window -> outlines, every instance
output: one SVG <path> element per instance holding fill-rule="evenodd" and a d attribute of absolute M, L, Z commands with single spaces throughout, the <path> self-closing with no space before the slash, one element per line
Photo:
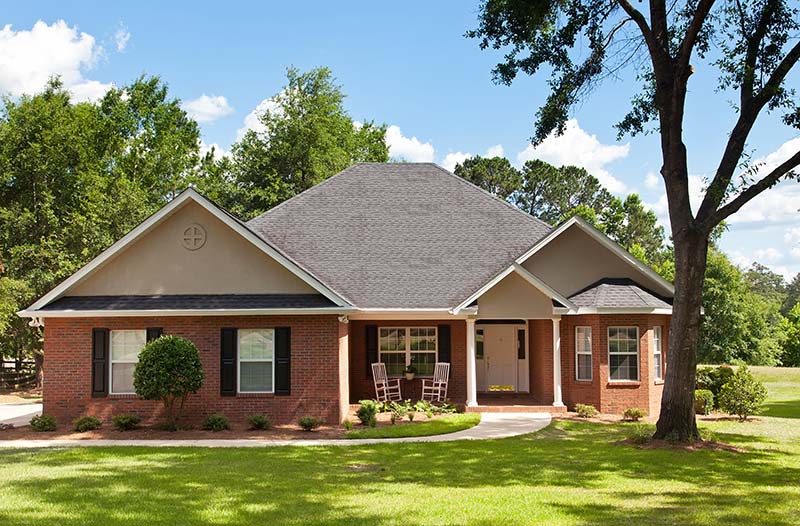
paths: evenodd
<path fill-rule="evenodd" d="M 111 330 L 110 335 L 110 394 L 134 394 L 133 377 L 139 353 L 146 344 L 146 330 Z"/>
<path fill-rule="evenodd" d="M 625 381 L 638 381 L 639 377 L 638 366 L 638 353 L 639 349 L 638 332 L 638 327 L 608 327 L 609 374 L 610 380 L 614 381 L 618 380 Z"/>
<path fill-rule="evenodd" d="M 576 380 L 581 381 L 592 381 L 592 332 L 591 327 L 576 327 L 575 343 L 576 363 Z"/>
<path fill-rule="evenodd" d="M 476 329 L 476 359 L 480 360 L 484 359 L 484 329 Z"/>
<path fill-rule="evenodd" d="M 413 365 L 419 375 L 432 375 L 437 358 L 437 327 L 387 327 L 379 329 L 379 360 L 385 364 L 388 375 L 400 376 L 408 365 Z"/>
<path fill-rule="evenodd" d="M 658 381 L 663 380 L 662 335 L 662 326 L 655 326 L 653 329 L 653 340 L 654 374 L 654 379 Z"/>
<path fill-rule="evenodd" d="M 238 334 L 238 364 L 239 368 L 238 383 L 238 392 L 243 393 L 273 393 L 274 365 L 274 329 L 239 329 Z"/>

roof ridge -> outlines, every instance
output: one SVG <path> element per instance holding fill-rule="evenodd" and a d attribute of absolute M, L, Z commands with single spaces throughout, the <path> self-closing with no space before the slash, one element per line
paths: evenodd
<path fill-rule="evenodd" d="M 511 203 L 497 196 L 475 184 L 442 167 L 436 163 L 431 162 L 429 163 L 413 163 L 416 164 L 428 164 L 435 167 L 444 173 L 454 178 L 460 182 L 500 202 L 516 212 L 522 214 L 530 220 L 551 230 L 554 226 L 520 209 Z"/>

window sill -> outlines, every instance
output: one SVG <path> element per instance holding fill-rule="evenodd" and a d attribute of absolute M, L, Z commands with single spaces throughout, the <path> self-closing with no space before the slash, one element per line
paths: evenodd
<path fill-rule="evenodd" d="M 607 388 L 637 388 L 641 386 L 641 381 L 634 381 L 622 380 L 620 381 L 607 381 Z"/>
<path fill-rule="evenodd" d="M 137 394 L 133 393 L 119 393 L 115 394 L 110 394 L 108 395 L 109 399 L 138 399 L 139 397 Z"/>
<path fill-rule="evenodd" d="M 275 396 L 275 392 L 237 392 L 235 397 L 242 398 L 271 398 Z"/>
<path fill-rule="evenodd" d="M 591 379 L 576 379 L 575 382 L 578 383 L 585 384 L 589 384 L 593 383 L 593 380 Z"/>
<path fill-rule="evenodd" d="M 654 383 L 656 385 L 662 385 L 666 382 L 663 380 L 655 380 Z"/>

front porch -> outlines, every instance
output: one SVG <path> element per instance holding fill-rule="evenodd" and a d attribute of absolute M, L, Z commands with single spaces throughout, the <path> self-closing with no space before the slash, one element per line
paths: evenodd
<path fill-rule="evenodd" d="M 560 406 L 555 406 L 528 393 L 479 393 L 477 397 L 477 406 L 466 407 L 466 412 L 495 413 L 565 413 L 567 409 L 564 405 Z"/>

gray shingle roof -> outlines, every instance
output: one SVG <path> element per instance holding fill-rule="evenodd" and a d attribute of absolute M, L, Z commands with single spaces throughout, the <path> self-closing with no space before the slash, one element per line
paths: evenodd
<path fill-rule="evenodd" d="M 591 285 L 573 295 L 569 299 L 579 307 L 598 307 L 603 308 L 607 307 L 654 308 L 670 308 L 671 304 L 667 300 L 644 288 L 629 278 L 606 278 Z"/>
<path fill-rule="evenodd" d="M 434 164 L 426 163 L 363 163 L 355 165 L 250 221 L 246 225 L 265 240 L 290 256 L 355 305 L 362 308 L 449 308 L 454 307 L 508 266 L 513 260 L 547 234 L 552 227 Z"/>
<path fill-rule="evenodd" d="M 271 309 L 318 308 L 335 307 L 336 305 L 321 294 L 224 294 L 222 295 L 158 295 L 148 296 L 140 295 L 118 296 L 81 296 L 63 297 L 43 307 L 41 311 L 75 310 L 79 311 L 96 310 L 154 310 L 158 309 L 177 310 L 216 309 Z"/>

